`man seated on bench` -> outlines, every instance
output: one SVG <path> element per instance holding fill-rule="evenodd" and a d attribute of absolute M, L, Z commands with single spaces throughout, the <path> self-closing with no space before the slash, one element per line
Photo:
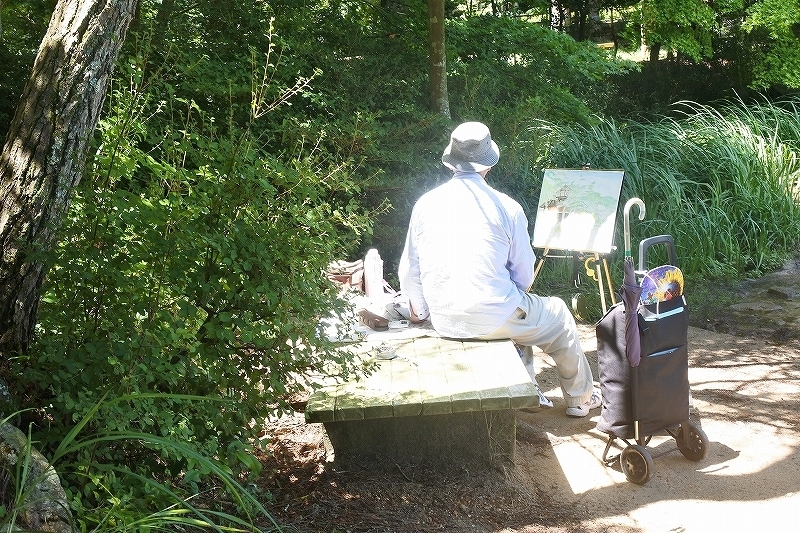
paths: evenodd
<path fill-rule="evenodd" d="M 527 219 L 519 203 L 488 185 L 484 177 L 499 160 L 499 148 L 492 139 L 487 125 L 477 122 L 466 122 L 455 128 L 441 161 L 454 172 L 452 179 L 423 195 L 414 205 L 399 269 L 401 289 L 408 296 L 412 322 L 421 322 L 429 318 L 435 330 L 444 337 L 486 340 L 510 339 L 522 348 L 523 363 L 535 384 L 532 346 L 537 346 L 555 362 L 568 416 L 582 417 L 601 405 L 600 393 L 594 389 L 592 371 L 581 346 L 574 319 L 564 301 L 556 297 L 543 297 L 527 292 L 534 280 L 535 255 L 530 242 Z"/>

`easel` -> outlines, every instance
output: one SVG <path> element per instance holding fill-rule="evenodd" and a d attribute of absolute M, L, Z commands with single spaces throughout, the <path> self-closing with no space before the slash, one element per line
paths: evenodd
<path fill-rule="evenodd" d="M 603 273 L 605 276 L 611 303 L 612 305 L 616 304 L 616 299 L 609 269 L 607 258 L 596 252 L 589 252 L 591 255 L 585 259 L 583 264 L 586 275 L 596 281 L 600 297 L 603 314 L 607 313 L 607 306 L 605 294 L 605 289 L 603 281 Z M 545 248 L 543 254 L 539 259 L 534 272 L 534 283 L 547 257 L 556 258 L 574 258 L 575 254 L 567 255 L 550 255 L 550 249 Z M 577 312 L 577 304 L 573 300 L 573 311 Z"/>
<path fill-rule="evenodd" d="M 608 309 L 605 290 L 607 285 L 612 305 L 617 303 L 606 256 L 613 250 L 613 237 L 617 210 L 624 172 L 620 170 L 592 170 L 587 163 L 580 169 L 544 169 L 532 246 L 544 250 L 534 271 L 534 282 L 547 257 L 575 259 L 578 255 L 587 256 L 583 264 L 586 274 L 596 282 L 604 315 Z M 577 301 L 573 300 L 573 310 L 578 314 Z M 558 254 L 550 254 L 554 250 L 560 250 Z M 579 278 L 576 274 L 576 285 Z"/>

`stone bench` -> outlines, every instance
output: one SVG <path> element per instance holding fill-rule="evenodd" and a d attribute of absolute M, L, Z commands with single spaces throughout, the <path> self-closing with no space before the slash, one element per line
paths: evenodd
<path fill-rule="evenodd" d="M 323 423 L 333 448 L 336 462 L 417 462 L 422 461 L 492 464 L 502 459 L 513 460 L 516 434 L 515 409 L 539 407 L 537 393 L 511 341 L 461 341 L 430 337 L 412 338 L 364 342 L 358 351 L 372 357 L 380 346 L 397 356 L 390 360 L 379 359 L 376 371 L 364 379 L 324 387 L 314 392 L 306 404 L 305 415 L 306 423 Z"/>

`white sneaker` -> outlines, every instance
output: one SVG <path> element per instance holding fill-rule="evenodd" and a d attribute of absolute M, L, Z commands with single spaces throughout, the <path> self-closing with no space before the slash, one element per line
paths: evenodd
<path fill-rule="evenodd" d="M 573 407 L 569 407 L 565 410 L 567 416 L 579 418 L 584 417 L 589 414 L 590 410 L 598 408 L 602 405 L 600 391 L 594 390 L 589 400 L 581 405 Z"/>

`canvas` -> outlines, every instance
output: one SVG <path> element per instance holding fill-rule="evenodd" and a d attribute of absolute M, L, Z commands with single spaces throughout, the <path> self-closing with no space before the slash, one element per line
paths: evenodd
<path fill-rule="evenodd" d="M 545 169 L 536 217 L 532 243 L 534 247 L 546 250 L 560 250 L 608 254 L 612 251 L 616 216 L 624 172 L 623 170 L 599 170 Z"/>

